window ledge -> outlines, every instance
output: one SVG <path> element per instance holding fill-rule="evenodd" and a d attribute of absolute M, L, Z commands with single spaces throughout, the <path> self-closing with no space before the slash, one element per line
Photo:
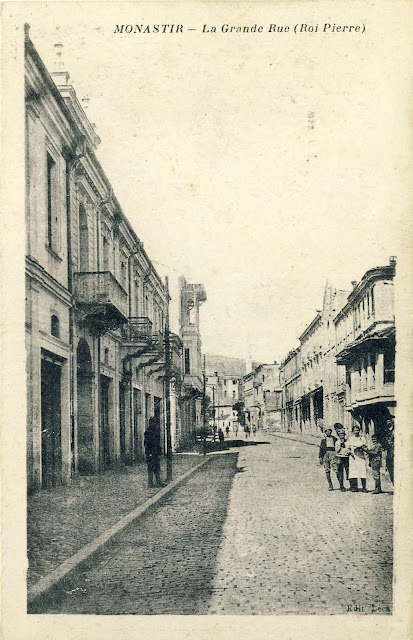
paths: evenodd
<path fill-rule="evenodd" d="M 46 244 L 46 249 L 48 252 L 56 261 L 61 262 L 62 262 L 62 258 L 51 248 Z"/>

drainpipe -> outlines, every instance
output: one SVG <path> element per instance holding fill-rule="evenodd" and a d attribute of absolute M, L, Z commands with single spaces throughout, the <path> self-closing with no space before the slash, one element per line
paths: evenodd
<path fill-rule="evenodd" d="M 70 392 L 71 436 L 71 475 L 76 474 L 75 445 L 75 423 L 74 400 L 74 327 L 73 288 L 73 275 L 72 254 L 71 231 L 71 186 L 72 172 L 75 168 L 78 162 L 85 155 L 83 147 L 81 152 L 75 155 L 71 154 L 66 159 L 66 219 L 67 241 L 67 268 L 68 290 L 72 296 L 72 304 L 69 310 L 69 335 L 70 355 L 69 359 L 70 363 Z"/>
<path fill-rule="evenodd" d="M 74 404 L 74 356 L 73 352 L 74 348 L 74 322 L 73 299 L 69 311 L 69 335 L 70 355 L 69 359 L 70 363 L 70 407 L 71 451 L 71 476 L 76 474 L 75 445 L 75 427 Z M 67 258 L 68 272 L 67 274 L 68 284 L 67 288 L 71 295 L 73 294 L 72 259 L 71 232 L 71 173 L 74 166 L 75 160 L 74 158 L 66 160 L 66 215 L 67 237 Z"/>
<path fill-rule="evenodd" d="M 172 449 L 171 426 L 170 383 L 171 385 L 171 363 L 170 340 L 170 329 L 169 306 L 170 299 L 169 294 L 169 279 L 166 275 L 165 279 L 166 299 L 165 336 L 165 376 L 164 380 L 166 409 L 166 438 L 167 460 L 167 480 L 169 483 L 172 479 Z"/>
<path fill-rule="evenodd" d="M 98 416 L 98 471 L 101 471 L 102 462 L 101 457 L 101 450 L 102 446 L 101 439 L 101 427 L 100 404 L 100 373 L 101 351 L 101 336 L 98 332 L 97 339 L 97 355 L 96 372 L 97 378 L 96 382 L 97 388 L 97 406 L 96 408 Z M 99 273 L 100 270 L 100 209 L 98 206 L 96 220 L 96 268 Z"/>
<path fill-rule="evenodd" d="M 129 406 L 130 428 L 130 464 L 133 465 L 135 456 L 135 438 L 134 427 L 135 423 L 133 399 L 133 371 L 132 360 L 128 360 L 124 360 L 129 362 L 129 371 L 130 375 L 129 384 Z M 130 319 L 132 316 L 132 279 L 133 275 L 132 262 L 132 258 L 140 251 L 138 249 L 128 256 L 128 314 Z M 131 329 L 128 325 L 128 331 Z"/>

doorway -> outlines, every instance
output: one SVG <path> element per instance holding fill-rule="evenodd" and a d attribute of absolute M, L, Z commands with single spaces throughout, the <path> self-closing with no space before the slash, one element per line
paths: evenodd
<path fill-rule="evenodd" d="M 164 450 L 164 446 L 163 437 L 161 437 L 161 427 L 162 405 L 162 398 L 154 396 L 154 415 L 156 422 L 157 429 L 162 449 L 163 450 Z"/>
<path fill-rule="evenodd" d="M 99 414 L 100 430 L 100 469 L 103 473 L 111 463 L 110 446 L 109 408 L 110 379 L 102 374 L 100 377 L 100 410 Z"/>
<path fill-rule="evenodd" d="M 41 439 L 42 477 L 42 485 L 47 488 L 62 483 L 62 456 L 61 433 L 61 366 L 43 359 L 41 365 L 41 422 L 42 426 Z"/>
<path fill-rule="evenodd" d="M 120 458 L 122 463 L 126 464 L 127 461 L 126 456 L 126 436 L 125 413 L 125 402 L 126 398 L 125 387 L 124 383 L 120 382 L 119 385 L 119 414 L 120 436 Z"/>
<path fill-rule="evenodd" d="M 133 461 L 136 462 L 142 458 L 142 439 L 140 431 L 141 424 L 142 408 L 142 401 L 141 390 L 134 388 L 133 391 Z"/>
<path fill-rule="evenodd" d="M 89 347 L 85 339 L 80 339 L 77 350 L 77 420 L 78 442 L 78 470 L 80 475 L 89 475 L 95 472 L 94 448 L 93 427 L 93 381 L 92 362 Z"/>

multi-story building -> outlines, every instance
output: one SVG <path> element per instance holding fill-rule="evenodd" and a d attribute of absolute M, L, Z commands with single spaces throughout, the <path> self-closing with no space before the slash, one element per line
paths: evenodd
<path fill-rule="evenodd" d="M 337 422 L 344 424 L 345 420 L 345 405 L 343 401 L 343 382 L 345 379 L 345 367 L 336 363 L 336 336 L 334 319 L 345 303 L 350 292 L 333 288 L 331 284 L 327 282 L 324 293 L 322 317 L 324 334 L 323 345 L 323 400 L 324 406 L 323 410 L 324 420 L 324 424 L 332 426 Z"/>
<path fill-rule="evenodd" d="M 395 258 L 391 258 L 389 265 L 368 270 L 359 283 L 353 282 L 353 291 L 335 290 L 328 281 L 325 288 L 323 306 L 300 336 L 300 347 L 290 352 L 280 367 L 280 380 L 283 391 L 283 428 L 288 431 L 303 432 L 316 435 L 327 425 L 332 426 L 336 421 L 344 424 L 348 431 L 356 421 L 367 431 L 376 431 L 380 437 L 385 434 L 387 418 L 394 417 L 396 403 L 394 395 L 395 327 L 393 295 L 393 283 L 395 272 Z"/>
<path fill-rule="evenodd" d="M 283 431 L 302 433 L 301 403 L 302 396 L 301 383 L 301 361 L 300 346 L 289 352 L 284 360 L 280 363 L 280 385 L 282 389 L 282 422 L 281 426 Z"/>
<path fill-rule="evenodd" d="M 239 427 L 238 412 L 233 406 L 242 401 L 243 397 L 242 378 L 238 378 L 227 374 L 220 374 L 217 370 L 216 372 L 207 374 L 206 385 L 206 391 L 210 401 L 210 418 L 209 423 L 212 428 L 215 425 L 218 430 L 220 428 L 225 429 L 226 427 L 233 429 Z"/>
<path fill-rule="evenodd" d="M 323 426 L 323 381 L 324 373 L 323 350 L 323 340 L 324 336 L 322 318 L 321 312 L 317 312 L 316 316 L 306 328 L 299 338 L 300 342 L 301 364 L 301 386 L 302 390 L 301 409 L 302 432 L 317 434 L 318 428 Z"/>
<path fill-rule="evenodd" d="M 322 308 L 300 336 L 302 394 L 301 405 L 302 432 L 318 435 L 324 424 L 333 424 L 343 419 L 342 406 L 339 402 L 338 380 L 342 378 L 343 372 L 337 366 L 335 358 L 335 331 L 334 318 L 345 302 L 349 292 L 333 288 L 328 281 L 325 287 Z"/>
<path fill-rule="evenodd" d="M 394 304 L 394 283 L 396 260 L 392 256 L 389 265 L 370 269 L 359 282 L 355 282 L 346 304 L 333 320 L 336 328 L 337 363 L 345 369 L 345 405 L 347 412 L 347 424 L 349 428 L 354 421 L 361 425 L 363 431 L 375 432 L 381 439 L 386 433 L 386 421 L 390 418 L 394 418 L 396 401 L 394 393 L 395 371 L 395 327 Z"/>
<path fill-rule="evenodd" d="M 168 292 L 125 215 L 95 154 L 99 139 L 69 82 L 69 74 L 60 68 L 52 74 L 47 71 L 26 31 L 25 46 L 26 112 L 26 331 L 27 361 L 27 468 L 29 489 L 69 482 L 72 475 L 102 472 L 110 465 L 135 462 L 143 457 L 143 433 L 152 414 L 158 419 L 160 443 L 165 447 L 165 322 L 168 311 Z M 167 377 L 170 391 L 172 440 L 176 447 L 181 446 L 180 399 L 182 388 L 182 342 L 179 336 L 170 334 L 171 368 Z"/>
<path fill-rule="evenodd" d="M 182 275 L 179 281 L 180 285 L 180 331 L 183 347 L 183 385 L 181 403 L 181 426 L 179 436 L 180 448 L 189 446 L 196 440 L 196 436 L 203 426 L 202 406 L 203 392 L 203 364 L 201 348 L 202 346 L 200 328 L 200 306 L 207 298 L 204 286 L 200 284 L 189 284 Z"/>
<path fill-rule="evenodd" d="M 278 363 L 276 362 L 270 364 L 259 364 L 250 372 L 244 376 L 244 385 L 245 409 L 249 423 L 260 429 L 275 429 L 281 425 L 281 393 L 279 373 L 280 369 Z"/>

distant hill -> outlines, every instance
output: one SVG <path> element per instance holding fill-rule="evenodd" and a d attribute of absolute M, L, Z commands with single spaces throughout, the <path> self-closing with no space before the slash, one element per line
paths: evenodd
<path fill-rule="evenodd" d="M 239 378 L 245 375 L 246 371 L 246 361 L 242 359 L 232 357 L 215 355 L 205 354 L 206 366 L 206 370 L 207 374 L 211 375 L 216 372 L 221 375 L 233 376 Z"/>

